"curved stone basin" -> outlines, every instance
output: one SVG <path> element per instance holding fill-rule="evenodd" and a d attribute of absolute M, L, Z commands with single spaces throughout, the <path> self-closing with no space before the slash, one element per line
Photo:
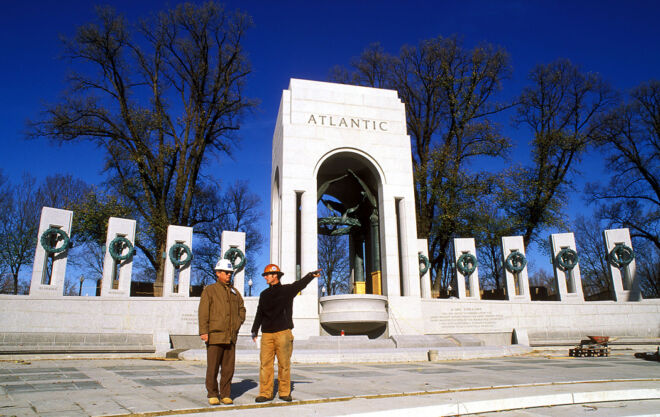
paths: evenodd
<path fill-rule="evenodd" d="M 342 330 L 350 334 L 361 334 L 370 332 L 384 326 L 388 322 L 387 297 L 378 295 L 362 294 L 347 294 L 321 297 L 319 301 L 321 305 L 320 322 L 323 326 L 338 332 Z"/>

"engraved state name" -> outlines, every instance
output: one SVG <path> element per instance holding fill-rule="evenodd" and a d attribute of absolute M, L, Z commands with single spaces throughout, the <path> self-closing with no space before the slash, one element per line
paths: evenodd
<path fill-rule="evenodd" d="M 348 128 L 366 130 L 371 130 L 388 131 L 388 122 L 361 118 L 347 117 L 336 116 L 317 114 L 311 114 L 308 120 L 307 124 L 320 126 L 324 126 Z"/>

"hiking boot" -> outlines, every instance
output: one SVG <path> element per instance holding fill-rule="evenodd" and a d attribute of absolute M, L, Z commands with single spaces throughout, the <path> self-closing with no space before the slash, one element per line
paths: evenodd
<path fill-rule="evenodd" d="M 220 400 L 216 397 L 212 397 L 208 398 L 208 403 L 211 405 L 218 405 L 220 404 Z"/>
<path fill-rule="evenodd" d="M 292 399 L 291 395 L 286 395 L 288 396 L 279 396 L 280 400 L 287 402 L 291 402 L 292 400 Z"/>
<path fill-rule="evenodd" d="M 233 403 L 232 399 L 228 397 L 223 397 L 221 401 L 224 405 L 228 405 L 233 404 Z"/>
<path fill-rule="evenodd" d="M 274 398 L 270 397 L 270 398 L 263 396 L 258 396 L 257 398 L 256 396 L 255 402 L 260 403 L 270 401 Z"/>

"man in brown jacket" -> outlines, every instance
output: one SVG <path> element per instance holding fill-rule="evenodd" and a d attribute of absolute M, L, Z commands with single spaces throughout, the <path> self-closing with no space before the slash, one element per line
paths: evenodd
<path fill-rule="evenodd" d="M 231 393 L 231 381 L 234 373 L 235 363 L 235 348 L 239 329 L 245 319 L 246 311 L 242 296 L 231 283 L 231 278 L 233 271 L 232 263 L 225 259 L 220 259 L 214 268 L 217 282 L 204 288 L 201 297 L 198 312 L 200 338 L 206 343 L 207 353 L 206 387 L 208 394 L 209 405 L 232 404 Z M 218 372 L 221 366 L 219 391 L 218 388 Z"/>

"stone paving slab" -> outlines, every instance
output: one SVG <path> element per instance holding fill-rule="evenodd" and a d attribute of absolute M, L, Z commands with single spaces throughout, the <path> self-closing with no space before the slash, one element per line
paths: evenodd
<path fill-rule="evenodd" d="M 292 367 L 292 378 L 295 413 L 302 416 L 310 403 L 343 402 L 343 408 L 327 408 L 344 413 L 358 411 L 355 405 L 364 402 L 355 396 L 374 399 L 384 397 L 390 408 L 395 404 L 407 404 L 407 397 L 438 399 L 441 392 L 471 390 L 472 394 L 465 394 L 465 401 L 475 401 L 476 392 L 499 392 L 499 397 L 504 391 L 493 387 L 535 387 L 540 391 L 529 395 L 536 397 L 545 395 L 557 385 L 575 384 L 597 386 L 591 381 L 609 381 L 611 391 L 621 391 L 660 388 L 660 363 L 636 359 L 630 354 L 626 356 L 603 358 L 568 358 L 520 357 L 438 362 L 329 364 L 299 364 Z M 66 360 L 34 361 L 30 363 L 0 362 L 0 375 L 11 378 L 0 380 L 0 415 L 81 415 L 98 416 L 143 413 L 154 415 L 183 410 L 208 411 L 204 382 L 205 364 L 200 362 L 133 359 L 101 359 L 97 360 Z M 258 394 L 258 365 L 238 364 L 231 389 L 236 411 L 256 413 L 255 399 Z M 289 404 L 276 399 L 273 403 L 267 403 L 272 417 Z M 600 401 L 600 397 L 585 397 L 588 401 Z M 233 407 L 221 407 L 223 412 L 232 411 Z M 572 395 L 580 390 L 567 389 Z"/>
<path fill-rule="evenodd" d="M 650 417 L 656 417 L 660 416 L 655 410 L 660 410 L 660 400 L 646 400 L 642 401 L 614 401 L 598 403 L 582 404 L 536 408 L 532 408 L 521 410 L 503 411 L 484 413 L 479 413 L 479 417 L 563 417 L 567 416 L 578 417 L 582 416 L 589 417 L 616 417 L 627 416 Z"/>
<path fill-rule="evenodd" d="M 276 403 L 266 407 L 250 408 L 225 408 L 202 412 L 180 414 L 184 416 L 210 417 L 247 415 L 253 417 L 283 416 L 295 413 L 296 417 L 313 416 L 345 416 L 378 417 L 403 416 L 430 417 L 460 415 L 469 416 L 478 416 L 495 411 L 499 413 L 505 410 L 527 408 L 550 407 L 554 405 L 581 404 L 579 396 L 597 393 L 603 398 L 609 398 L 609 401 L 620 401 L 625 398 L 634 399 L 636 403 L 656 400 L 660 394 L 660 388 L 649 388 L 650 383 L 631 382 L 623 383 L 591 383 L 520 387 L 504 387 L 488 390 L 469 390 L 394 396 L 377 396 L 349 399 L 338 398 L 323 402 Z M 559 414 L 572 416 L 578 414 Z M 587 414 L 592 417 L 598 414 Z M 618 416 L 627 414 L 614 414 Z"/>

